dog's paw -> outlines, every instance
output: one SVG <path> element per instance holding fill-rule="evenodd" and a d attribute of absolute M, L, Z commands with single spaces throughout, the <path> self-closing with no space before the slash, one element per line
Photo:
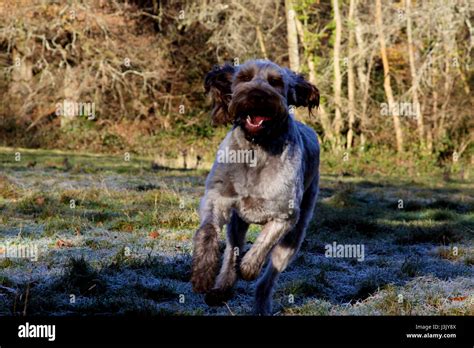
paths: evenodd
<path fill-rule="evenodd" d="M 199 293 L 206 293 L 210 291 L 214 285 L 214 278 L 212 277 L 200 275 L 195 275 L 193 274 L 191 281 L 192 287 L 194 292 Z"/>
<path fill-rule="evenodd" d="M 193 263 L 191 281 L 192 286 L 194 292 L 199 293 L 206 293 L 210 291 L 214 286 L 215 282 L 216 264 L 209 262 L 209 259 L 202 258 L 200 259 L 195 259 Z"/>
<path fill-rule="evenodd" d="M 255 316 L 271 316 L 273 315 L 272 311 L 272 307 L 270 306 L 266 306 L 268 307 L 264 307 L 258 308 L 260 307 L 255 308 L 253 314 Z"/>
<path fill-rule="evenodd" d="M 240 274 L 241 278 L 247 281 L 251 281 L 256 279 L 258 276 L 261 270 L 262 265 L 254 259 L 250 257 L 248 257 L 249 255 L 248 253 L 242 260 L 240 264 Z"/>
<path fill-rule="evenodd" d="M 211 307 L 216 306 L 223 306 L 225 302 L 227 302 L 232 296 L 232 289 L 227 289 L 213 288 L 205 295 L 205 299 L 204 299 L 206 304 Z"/>

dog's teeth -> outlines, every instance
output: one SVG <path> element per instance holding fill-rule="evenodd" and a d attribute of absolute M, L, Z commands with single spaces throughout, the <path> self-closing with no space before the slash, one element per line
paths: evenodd
<path fill-rule="evenodd" d="M 263 122 L 263 120 L 260 120 L 260 122 L 258 124 L 259 127 Z"/>

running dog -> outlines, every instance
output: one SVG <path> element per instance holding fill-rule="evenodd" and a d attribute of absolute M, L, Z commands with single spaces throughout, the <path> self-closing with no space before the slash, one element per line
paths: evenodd
<path fill-rule="evenodd" d="M 304 238 L 306 229 L 312 217 L 319 189 L 319 143 L 316 133 L 309 127 L 295 120 L 292 111 L 293 107 L 304 106 L 311 110 L 319 105 L 319 90 L 301 75 L 267 60 L 251 60 L 240 66 L 225 65 L 216 67 L 205 77 L 205 89 L 212 97 L 213 107 L 211 115 L 214 125 L 232 123 L 232 128 L 220 145 L 219 152 L 252 154 L 235 158 L 251 158 L 252 161 L 230 161 L 217 157 L 207 178 L 205 193 L 200 205 L 200 225 L 193 239 L 194 245 L 191 281 L 195 292 L 206 294 L 205 299 L 208 305 L 220 305 L 230 297 L 232 288 L 239 277 L 248 281 L 259 278 L 256 287 L 255 315 L 272 315 L 272 291 L 279 275 L 294 258 Z M 244 255 L 245 236 L 250 224 L 263 225 L 262 230 L 249 250 Z M 218 244 L 220 230 L 227 223 L 227 240 L 222 263 Z M 261 271 L 268 258 L 266 269 Z"/>

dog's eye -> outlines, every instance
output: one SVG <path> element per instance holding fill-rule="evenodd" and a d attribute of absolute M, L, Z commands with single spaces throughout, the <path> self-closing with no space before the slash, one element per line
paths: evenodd
<path fill-rule="evenodd" d="M 283 81 L 279 78 L 273 77 L 269 77 L 268 79 L 268 83 L 272 86 L 281 86 L 282 82 Z"/>
<path fill-rule="evenodd" d="M 248 75 L 242 75 L 241 77 L 240 75 L 240 80 L 244 82 L 248 82 L 252 80 L 252 77 Z"/>

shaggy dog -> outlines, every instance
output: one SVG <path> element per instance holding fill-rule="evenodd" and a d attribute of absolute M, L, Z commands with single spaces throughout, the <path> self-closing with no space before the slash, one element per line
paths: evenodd
<path fill-rule="evenodd" d="M 312 217 L 319 188 L 319 145 L 316 133 L 310 128 L 294 119 L 290 106 L 304 106 L 311 110 L 319 105 L 319 91 L 301 76 L 268 60 L 251 60 L 240 66 L 226 65 L 214 68 L 205 78 L 205 90 L 211 94 L 213 102 L 212 119 L 214 124 L 233 123 L 233 127 L 220 145 L 217 158 L 206 181 L 206 190 L 200 206 L 200 226 L 195 235 L 191 281 L 194 291 L 206 294 L 205 301 L 210 305 L 220 305 L 230 297 L 233 286 L 239 277 L 249 281 L 257 278 L 267 260 L 267 265 L 257 282 L 256 289 L 255 314 L 268 315 L 272 313 L 272 290 L 279 275 L 293 259 L 303 241 L 306 229 Z M 264 225 L 262 230 L 249 250 L 244 254 L 245 235 L 250 224 Z M 220 230 L 227 223 L 227 242 L 219 274 L 220 255 L 218 242 Z"/>

